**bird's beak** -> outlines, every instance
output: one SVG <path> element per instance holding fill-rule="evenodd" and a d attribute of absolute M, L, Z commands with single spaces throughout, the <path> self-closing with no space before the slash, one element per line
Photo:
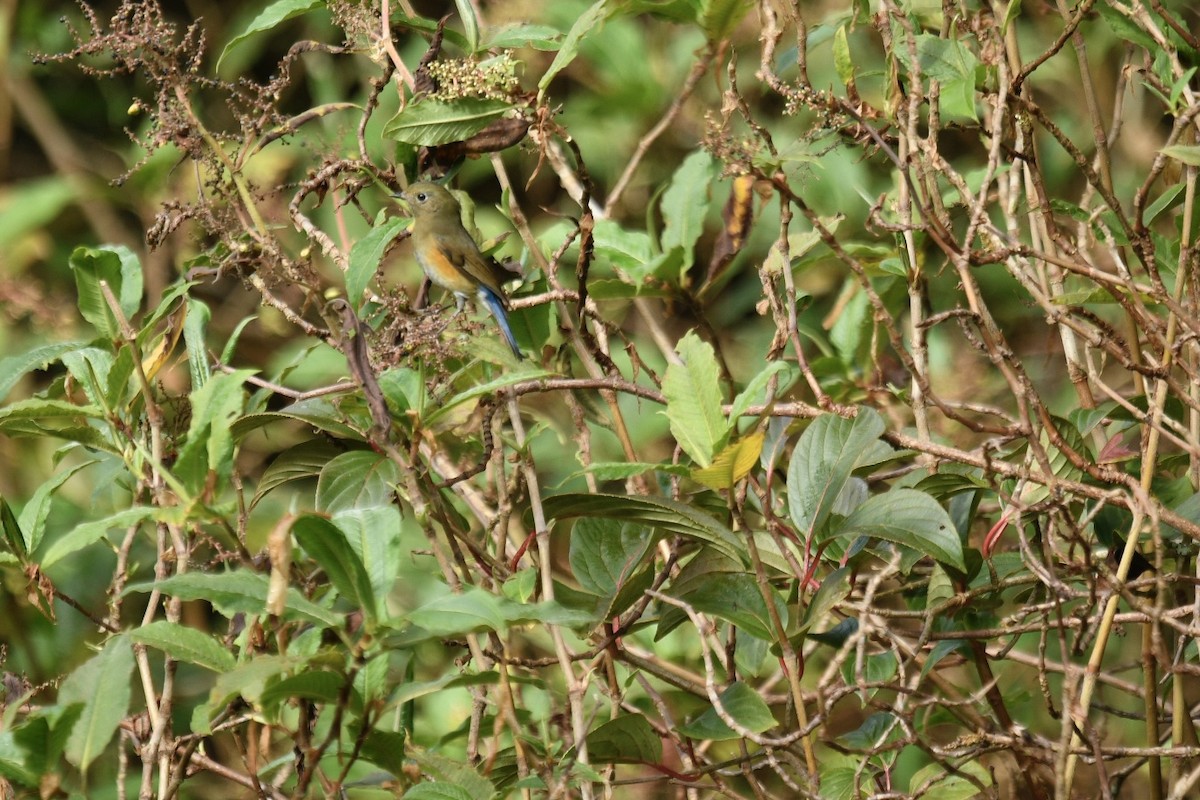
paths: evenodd
<path fill-rule="evenodd" d="M 411 214 L 412 209 L 412 205 L 410 200 L 404 192 L 399 192 L 391 195 L 405 210 Z"/>

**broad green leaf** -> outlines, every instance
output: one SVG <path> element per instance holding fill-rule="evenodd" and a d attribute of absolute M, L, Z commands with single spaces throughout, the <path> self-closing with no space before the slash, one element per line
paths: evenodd
<path fill-rule="evenodd" d="M 729 38 L 750 9 L 755 4 L 749 0 L 702 0 L 701 6 L 700 19 L 701 26 L 710 42 L 719 42 Z"/>
<path fill-rule="evenodd" d="M 305 663 L 293 658 L 269 655 L 257 655 L 250 660 L 219 676 L 210 693 L 210 707 L 217 707 L 225 705 L 233 698 L 240 697 L 251 703 L 258 703 L 269 684 L 280 676 Z"/>
<path fill-rule="evenodd" d="M 852 588 L 850 580 L 851 568 L 843 565 L 831 573 L 822 580 L 820 587 L 810 600 L 807 606 L 799 627 L 800 632 L 806 631 L 815 624 L 825 619 L 831 610 L 849 594 Z"/>
<path fill-rule="evenodd" d="M 460 98 L 449 101 L 426 98 L 408 105 L 386 123 L 382 136 L 396 141 L 423 146 L 434 146 L 467 140 L 513 108 L 511 104 L 501 100 L 474 98 Z"/>
<path fill-rule="evenodd" d="M 640 598 L 653 579 L 650 568 L 654 557 L 647 557 L 658 538 L 643 525 L 596 518 L 587 518 L 579 521 L 573 528 L 570 544 L 569 557 L 572 572 L 583 590 L 599 597 L 598 611 L 601 618 L 608 618 L 623 611 Z"/>
<path fill-rule="evenodd" d="M 137 506 L 114 513 L 102 519 L 86 522 L 78 525 L 66 534 L 52 541 L 38 561 L 43 570 L 49 568 L 63 558 L 97 541 L 113 528 L 126 528 L 150 520 L 163 518 L 168 515 L 163 509 L 150 506 Z"/>
<path fill-rule="evenodd" d="M 557 51 L 560 47 L 564 34 L 556 28 L 546 25 L 527 23 L 516 23 L 496 28 L 489 33 L 485 47 L 489 49 L 494 48 L 517 48 L 526 46 L 545 51 Z"/>
<path fill-rule="evenodd" d="M 872 447 L 884 430 L 883 420 L 874 409 L 862 407 L 854 419 L 850 420 L 831 414 L 825 414 L 813 421 L 801 436 L 794 449 L 788 472 L 788 500 L 791 517 L 797 528 L 807 539 L 824 525 L 840 493 L 864 454 L 871 451 Z"/>
<path fill-rule="evenodd" d="M 362 610 L 370 623 L 375 620 L 378 612 L 376 596 L 368 574 L 360 556 L 350 545 L 342 531 L 328 519 L 314 514 L 308 514 L 298 517 L 293 524 L 292 531 L 297 542 L 324 570 L 333 586 L 343 598 Z"/>
<path fill-rule="evenodd" d="M 72 466 L 54 475 L 38 487 L 25 505 L 17 519 L 18 525 L 24 536 L 25 552 L 34 552 L 41 543 L 45 530 L 45 523 L 50 509 L 51 497 L 64 483 L 80 470 L 98 462 L 90 460 Z"/>
<path fill-rule="evenodd" d="M 52 363 L 58 361 L 63 354 L 72 352 L 86 345 L 82 341 L 67 341 L 40 346 L 21 354 L 10 356 L 0 361 L 0 401 L 5 398 L 20 379 L 30 372 L 36 370 L 44 370 Z"/>
<path fill-rule="evenodd" d="M 990 772 L 981 764 L 975 761 L 968 760 L 956 765 L 957 773 L 949 773 L 942 764 L 932 763 L 916 771 L 909 780 L 909 791 L 914 796 L 935 796 L 940 800 L 969 800 L 987 795 L 986 789 L 993 786 L 993 780 Z M 970 774 L 977 782 L 972 782 L 964 774 Z M 985 788 L 984 793 L 980 794 L 979 784 Z"/>
<path fill-rule="evenodd" d="M 407 620 L 435 636 L 448 637 L 480 630 L 502 631 L 507 628 L 507 622 L 499 600 L 481 589 L 471 588 L 461 594 L 447 594 L 433 600 L 408 614 Z"/>
<path fill-rule="evenodd" d="M 35 721 L 17 729 L 0 731 L 0 776 L 18 784 L 36 788 L 45 769 L 43 760 L 28 747 L 19 742 L 17 736 L 33 724 L 45 725 L 44 721 Z"/>
<path fill-rule="evenodd" d="M 346 452 L 345 447 L 340 447 L 328 438 L 320 438 L 303 442 L 288 449 L 275 458 L 263 473 L 251 504 L 252 509 L 270 491 L 289 482 L 317 477 L 325 466 L 338 456 Z"/>
<path fill-rule="evenodd" d="M 349 509 L 336 513 L 332 521 L 342 533 L 365 567 L 376 598 L 383 600 L 391 590 L 402 567 L 402 554 L 400 546 L 401 520 L 399 508 L 393 504 Z"/>
<path fill-rule="evenodd" d="M 107 391 L 108 377 L 114 362 L 114 357 L 110 351 L 94 347 L 83 347 L 71 353 L 64 353 L 60 361 L 76 381 L 83 389 L 91 404 L 104 408 L 108 397 Z"/>
<path fill-rule="evenodd" d="M 683 274 L 693 265 L 695 246 L 703 232 L 713 182 L 717 174 L 713 157 L 706 150 L 697 150 L 690 154 L 676 170 L 662 198 L 660 205 L 664 220 L 664 227 L 661 238 L 663 252 L 678 247 L 683 252 Z"/>
<path fill-rule="evenodd" d="M 198 494 L 209 486 L 209 474 L 215 474 L 219 480 L 218 485 L 223 485 L 232 472 L 235 444 L 232 427 L 245 410 L 246 394 L 244 382 L 255 374 L 255 370 L 237 370 L 233 372 L 213 375 L 204 385 L 194 390 L 190 395 L 191 415 L 186 441 L 176 462 L 175 473 L 189 489 Z"/>
<path fill-rule="evenodd" d="M 762 733 L 774 727 L 777 723 L 768 706 L 754 689 L 739 680 L 727 687 L 719 696 L 722 708 L 742 727 L 755 733 Z M 710 707 L 678 728 L 678 734 L 702 741 L 724 741 L 742 738 L 742 734 L 737 733 L 725 723 L 714 708 Z"/>
<path fill-rule="evenodd" d="M 133 630 L 129 635 L 133 641 L 159 649 L 176 660 L 198 665 L 214 672 L 223 673 L 233 669 L 236 664 L 234 656 L 214 638 L 195 629 L 175 623 L 160 620 Z"/>
<path fill-rule="evenodd" d="M 411 746 L 407 752 L 409 757 L 419 768 L 422 774 L 427 775 L 438 783 L 455 785 L 467 790 L 470 800 L 491 800 L 496 794 L 494 786 L 469 765 L 459 760 Z"/>
<path fill-rule="evenodd" d="M 858 749 L 871 749 L 898 739 L 903 735 L 903 730 L 896 722 L 895 715 L 885 712 L 875 712 L 867 717 L 857 728 L 838 737 L 838 741 L 848 747 Z M 894 656 L 890 659 L 894 665 Z M 891 658 L 891 653 L 885 654 Z"/>
<path fill-rule="evenodd" d="M 353 441 L 359 441 L 362 435 L 344 422 L 344 416 L 330 399 L 325 397 L 318 397 L 294 403 L 277 412 L 264 412 L 244 415 L 235 422 L 230 431 L 235 440 L 240 440 L 251 432 L 272 422 L 287 420 L 303 422 L 319 430 L 327 432 L 338 438 Z"/>
<path fill-rule="evenodd" d="M 698 482 L 714 490 L 730 490 L 747 475 L 758 463 L 765 437 L 763 431 L 756 431 L 723 449 L 709 466 L 692 472 L 691 477 Z"/>
<path fill-rule="evenodd" d="M 166 594 L 184 600 L 203 600 L 208 602 L 224 616 L 230 618 L 239 613 L 265 615 L 268 590 L 268 576 L 256 573 L 236 570 L 222 573 L 205 573 L 191 572 L 169 577 L 161 581 L 136 584 L 126 589 L 126 593 L 147 592 L 156 588 Z M 343 623 L 342 615 L 315 604 L 305 598 L 295 588 L 289 588 L 284 619 L 302 620 L 331 628 L 339 628 Z"/>
<path fill-rule="evenodd" d="M 183 335 L 186 351 L 188 355 L 189 372 L 192 388 L 198 388 L 204 385 L 212 374 L 206 338 L 206 333 L 211 317 L 211 311 L 206 303 L 188 296 L 186 314 L 183 327 Z"/>
<path fill-rule="evenodd" d="M 594 764 L 615 763 L 658 764 L 662 757 L 662 739 L 642 715 L 626 714 L 602 724 L 587 734 L 586 742 L 589 761 Z"/>
<path fill-rule="evenodd" d="M 733 400 L 729 414 L 730 425 L 736 425 L 739 419 L 750 405 L 765 400 L 765 390 L 770 379 L 782 371 L 789 374 L 779 377 L 777 395 L 789 388 L 796 378 L 796 373 L 791 370 L 785 362 L 777 361 L 772 361 L 750 380 L 745 387 Z"/>
<path fill-rule="evenodd" d="M 246 27 L 243 31 L 232 38 L 224 47 L 216 65 L 216 71 L 220 73 L 222 62 L 227 55 L 246 40 L 256 34 L 272 30 L 285 21 L 292 18 L 326 6 L 325 0 L 276 0 L 261 11 Z"/>
<path fill-rule="evenodd" d="M 718 521 L 693 506 L 663 498 L 607 494 L 564 494 L 545 498 L 545 511 L 548 518 L 561 519 L 576 517 L 602 517 L 628 522 L 640 522 L 662 531 L 676 534 L 706 543 L 728 558 L 743 564 L 748 562 L 744 539 L 746 534 L 736 534 Z M 764 564 L 773 569 L 790 574 L 792 569 L 779 551 L 773 539 L 764 533 L 755 533 L 755 540 Z"/>
<path fill-rule="evenodd" d="M 296 674 L 266 685 L 259 699 L 264 707 L 271 708 L 283 701 L 292 698 L 301 698 L 317 703 L 333 704 L 337 702 L 346 683 L 346 678 L 341 674 L 327 670 L 305 670 Z"/>
<path fill-rule="evenodd" d="M 369 282 L 376 274 L 388 245 L 400 232 L 411 224 L 411 220 L 400 217 L 392 217 L 373 227 L 366 235 L 354 242 L 351 248 L 348 267 L 345 278 L 347 299 L 356 312 L 361 310 L 363 295 Z"/>
<path fill-rule="evenodd" d="M 668 365 L 663 381 L 663 391 L 667 401 L 667 414 L 672 434 L 685 452 L 702 467 L 710 466 L 714 453 L 724 445 L 729 426 L 722 412 L 719 372 L 713 348 L 690 331 L 680 341 L 676 349 L 683 363 Z"/>
<path fill-rule="evenodd" d="M 494 393 L 503 388 L 527 381 L 553 376 L 555 374 L 532 366 L 527 368 L 519 367 L 505 373 L 494 380 L 472 386 L 466 390 L 436 405 L 435 409 L 424 420 L 426 426 L 431 427 L 448 416 L 451 411 L 460 405 Z"/>
<path fill-rule="evenodd" d="M 645 565 L 643 560 L 656 540 L 645 527 L 641 525 L 588 517 L 576 524 L 572 532 L 569 555 L 572 572 L 583 589 L 597 595 L 608 595 L 617 592 L 634 572 Z"/>
<path fill-rule="evenodd" d="M 578 17 L 565 37 L 553 61 L 539 80 L 538 87 L 538 98 L 540 102 L 553 79 L 576 58 L 581 42 L 589 33 L 606 19 L 609 13 L 607 0 L 595 0 L 597 1 Z"/>
<path fill-rule="evenodd" d="M 102 281 L 107 284 L 123 315 L 128 320 L 138 311 L 142 296 L 142 272 L 140 262 L 135 254 L 123 245 L 98 247 L 77 247 L 70 256 L 69 263 L 75 277 L 78 298 L 77 302 L 81 315 L 106 337 L 115 340 L 120 337 L 120 331 L 101 287 Z"/>
<path fill-rule="evenodd" d="M 399 468 L 390 458 L 372 450 L 352 450 L 337 456 L 328 462 L 321 471 L 318 481 L 316 499 L 318 510 L 330 514 L 353 508 L 365 508 L 389 504 L 394 496 L 397 483 L 401 480 Z"/>
<path fill-rule="evenodd" d="M 868 536 L 906 546 L 960 570 L 965 569 L 962 545 L 953 524 L 945 510 L 927 494 L 913 489 L 897 488 L 883 494 L 870 497 L 839 525 L 825 536 L 821 540 L 837 538 L 847 542 L 858 536 Z"/>
<path fill-rule="evenodd" d="M 119 724 L 127 716 L 131 695 L 130 685 L 135 665 L 132 649 L 126 636 L 118 635 L 109 639 L 102 650 L 67 676 L 59 689 L 58 700 L 60 705 L 83 703 L 83 712 L 71 731 L 66 748 L 66 758 L 84 773 L 106 747 L 115 733 Z"/>
<path fill-rule="evenodd" d="M 1190 166 L 1200 166 L 1200 145 L 1174 145 L 1161 148 L 1160 152 L 1168 157 Z"/>
<path fill-rule="evenodd" d="M 407 790 L 403 796 L 406 800 L 477 800 L 467 789 L 452 783 L 438 782 L 424 782 L 416 785 Z"/>
<path fill-rule="evenodd" d="M 377 728 L 370 731 L 363 742 L 361 752 L 361 756 L 367 761 L 398 776 L 403 776 L 405 759 L 404 755 L 406 738 L 404 731 L 385 731 Z"/>
<path fill-rule="evenodd" d="M 420 682 L 409 682 L 399 686 L 389 699 L 391 703 L 397 705 L 447 689 L 485 685 L 493 685 L 499 682 L 499 675 L 494 670 L 482 673 L 462 673 L 448 672 L 433 680 Z"/>
<path fill-rule="evenodd" d="M 761 588 L 752 574 L 745 572 L 725 572 L 712 575 L 705 580 L 690 584 L 685 594 L 678 594 L 678 587 L 671 592 L 688 603 L 696 611 L 719 617 L 745 630 L 753 636 L 769 641 L 776 641 L 779 637 L 772 622 Z M 786 631 L 788 622 L 788 610 L 782 599 L 770 587 L 769 592 L 781 623 Z"/>

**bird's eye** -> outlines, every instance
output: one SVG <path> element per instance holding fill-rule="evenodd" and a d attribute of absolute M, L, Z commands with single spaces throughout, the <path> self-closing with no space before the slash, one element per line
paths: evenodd
<path fill-rule="evenodd" d="M 416 196 L 417 201 L 423 203 L 428 199 L 428 195 L 424 192 L 419 192 Z"/>

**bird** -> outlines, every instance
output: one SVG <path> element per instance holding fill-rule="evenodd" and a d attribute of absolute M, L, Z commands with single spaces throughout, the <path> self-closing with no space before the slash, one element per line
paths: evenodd
<path fill-rule="evenodd" d="M 419 182 L 411 185 L 398 196 L 408 205 L 413 218 L 412 237 L 416 259 L 432 283 L 453 293 L 456 299 L 457 313 L 461 313 L 468 298 L 478 300 L 494 317 L 505 340 L 518 360 L 524 359 L 512 331 L 507 316 L 508 300 L 502 287 L 503 282 L 513 276 L 483 252 L 462 224 L 460 204 L 445 187 L 431 182 Z"/>

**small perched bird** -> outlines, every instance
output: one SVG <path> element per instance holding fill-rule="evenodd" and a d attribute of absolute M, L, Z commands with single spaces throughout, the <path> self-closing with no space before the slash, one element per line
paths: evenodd
<path fill-rule="evenodd" d="M 512 276 L 491 258 L 483 254 L 462 223 L 459 203 L 447 189 L 430 181 L 411 184 L 400 196 L 408 205 L 413 216 L 412 238 L 416 257 L 424 272 L 431 282 L 453 293 L 460 313 L 467 299 L 476 298 L 495 317 L 504 338 L 518 359 L 524 358 L 510 327 L 507 315 L 508 301 L 502 287 L 503 282 Z"/>

